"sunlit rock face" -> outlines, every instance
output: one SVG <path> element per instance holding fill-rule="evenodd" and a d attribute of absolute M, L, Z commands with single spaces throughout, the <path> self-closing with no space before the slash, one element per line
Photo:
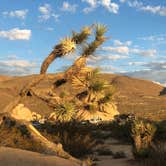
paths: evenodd
<path fill-rule="evenodd" d="M 40 120 L 42 118 L 41 115 L 33 112 L 31 110 L 24 106 L 24 104 L 18 104 L 11 112 L 11 116 L 16 119 L 19 120 L 31 121 L 36 120 Z"/>
<path fill-rule="evenodd" d="M 81 121 L 87 121 L 87 120 L 93 123 L 96 123 L 102 121 L 110 121 L 114 120 L 115 116 L 118 115 L 119 115 L 119 113 L 116 105 L 112 103 L 108 105 L 104 112 L 98 111 L 95 112 L 97 113 L 91 113 L 87 110 L 81 110 L 77 112 L 76 118 Z"/>

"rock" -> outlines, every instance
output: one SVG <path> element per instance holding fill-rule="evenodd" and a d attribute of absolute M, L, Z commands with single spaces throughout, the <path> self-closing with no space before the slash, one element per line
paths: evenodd
<path fill-rule="evenodd" d="M 31 110 L 24 106 L 24 104 L 18 104 L 11 112 L 11 116 L 16 119 L 18 120 L 31 121 L 35 120 L 39 120 L 43 117 L 41 115 L 31 111 Z"/>
<path fill-rule="evenodd" d="M 116 115 L 119 115 L 119 113 L 115 104 L 111 103 L 112 104 L 108 104 L 105 109 L 105 111 L 101 112 L 102 111 L 97 111 L 94 113 L 90 113 L 90 111 L 86 110 L 79 110 L 76 115 L 76 119 L 82 121 L 87 121 L 87 120 L 93 123 L 95 123 L 101 121 L 109 121 L 114 120 Z"/>

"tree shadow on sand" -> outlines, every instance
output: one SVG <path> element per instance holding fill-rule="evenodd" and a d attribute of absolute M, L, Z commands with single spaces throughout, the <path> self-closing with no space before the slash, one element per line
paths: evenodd
<path fill-rule="evenodd" d="M 160 90 L 160 96 L 166 95 L 166 87 L 165 86 L 162 90 L 161 92 Z"/>

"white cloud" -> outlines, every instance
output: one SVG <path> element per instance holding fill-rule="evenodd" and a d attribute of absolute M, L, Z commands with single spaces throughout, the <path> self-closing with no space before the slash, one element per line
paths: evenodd
<path fill-rule="evenodd" d="M 48 4 L 44 4 L 43 6 L 39 6 L 39 8 L 38 8 L 40 12 L 44 15 L 49 15 L 51 11 L 51 6 Z"/>
<path fill-rule="evenodd" d="M 98 4 L 97 0 L 82 0 L 82 2 L 85 2 L 89 4 L 89 7 L 84 8 L 83 11 L 84 13 L 88 13 L 93 11 L 97 6 L 97 2 Z"/>
<path fill-rule="evenodd" d="M 158 42 L 162 41 L 166 41 L 166 34 L 162 34 L 164 35 L 154 35 L 143 37 L 142 37 L 137 38 L 143 40 L 148 41 L 160 41 Z"/>
<path fill-rule="evenodd" d="M 143 2 L 136 0 L 132 1 L 130 0 L 125 1 L 129 3 L 127 4 L 131 7 L 137 8 L 139 10 L 147 12 L 154 14 L 156 14 L 162 16 L 166 16 L 166 6 L 162 6 L 158 5 L 156 6 L 146 5 L 142 3 Z"/>
<path fill-rule="evenodd" d="M 142 6 L 140 9 L 144 11 L 154 13 L 152 14 L 157 14 L 161 16 L 166 16 L 166 7 L 158 6 L 151 6 L 147 5 L 149 6 Z"/>
<path fill-rule="evenodd" d="M 100 6 L 104 7 L 106 9 L 110 12 L 116 14 L 117 14 L 119 10 L 119 6 L 118 4 L 113 2 L 110 0 L 82 0 L 82 2 L 85 2 L 89 4 L 89 7 L 84 8 L 83 11 L 84 13 L 88 13 L 92 11 L 96 8 Z"/>
<path fill-rule="evenodd" d="M 129 52 L 129 48 L 125 46 L 116 47 L 108 46 L 106 47 L 102 47 L 103 52 L 104 51 L 108 51 L 121 54 L 128 54 Z"/>
<path fill-rule="evenodd" d="M 120 0 L 121 3 L 124 3 L 128 0 Z"/>
<path fill-rule="evenodd" d="M 6 60 L 0 61 L 0 66 L 13 67 L 34 67 L 35 65 L 35 64 L 26 60 L 19 60 L 15 59 L 17 60 Z"/>
<path fill-rule="evenodd" d="M 34 62 L 28 61 L 29 60 L 13 59 L 9 59 L 9 58 L 6 60 L 0 60 L 0 74 L 9 75 L 22 75 L 31 74 L 35 71 L 33 71 L 37 66 L 38 65 Z"/>
<path fill-rule="evenodd" d="M 25 19 L 28 12 L 28 10 L 26 9 L 22 10 L 18 10 L 12 11 L 5 11 L 1 13 L 5 16 L 11 17 L 15 17 L 23 20 Z"/>
<path fill-rule="evenodd" d="M 114 54 L 116 55 L 109 55 L 108 58 L 110 60 L 117 61 L 115 60 L 125 59 L 129 57 L 124 55 Z"/>
<path fill-rule="evenodd" d="M 109 12 L 116 14 L 117 14 L 119 9 L 119 5 L 118 4 L 113 2 L 110 0 L 101 0 L 101 2 L 100 2 L 102 6 L 106 8 Z"/>
<path fill-rule="evenodd" d="M 41 14 L 39 17 L 39 21 L 46 21 L 50 19 L 50 18 L 54 18 L 56 22 L 57 20 L 58 22 L 59 15 L 54 13 L 52 9 L 51 5 L 46 3 L 47 4 L 45 4 L 41 6 L 40 5 L 38 9 Z"/>
<path fill-rule="evenodd" d="M 116 46 L 117 47 L 110 46 L 106 46 L 101 48 L 102 51 L 105 51 L 113 53 L 123 54 L 127 55 L 130 54 L 134 54 L 147 57 L 154 57 L 156 55 L 157 51 L 156 49 L 149 49 L 145 50 L 136 48 L 129 48 L 128 46 L 124 46 L 124 43 L 120 42 L 119 40 L 115 40 L 114 43 L 115 45 L 119 45 L 118 47 Z M 127 41 L 126 45 L 130 45 L 132 43 L 128 42 Z"/>
<path fill-rule="evenodd" d="M 149 80 L 157 82 L 159 82 L 163 85 L 166 85 L 166 73 L 165 71 L 157 70 L 145 69 L 147 70 L 142 70 L 127 72 L 125 74 L 126 75 L 138 78 Z M 124 73 L 122 74 L 124 75 Z"/>
<path fill-rule="evenodd" d="M 78 5 L 74 4 L 69 4 L 71 3 L 64 1 L 66 2 L 63 2 L 62 6 L 62 10 L 65 11 L 71 12 L 74 13 L 75 12 Z"/>
<path fill-rule="evenodd" d="M 132 45 L 132 41 L 128 41 L 122 42 L 119 40 L 114 40 L 114 45 L 117 46 L 128 46 Z"/>
<path fill-rule="evenodd" d="M 119 70 L 119 69 L 113 66 L 109 65 L 102 65 L 99 67 L 102 71 L 107 73 L 107 72 L 111 73 L 109 72 L 113 72 L 113 73 Z"/>
<path fill-rule="evenodd" d="M 109 54 L 107 55 L 101 55 L 91 56 L 88 58 L 88 62 L 94 63 L 103 61 L 104 60 L 109 60 L 116 61 L 121 59 L 125 59 L 129 57 L 128 56 L 116 54 Z"/>
<path fill-rule="evenodd" d="M 137 66 L 144 65 L 146 64 L 146 62 L 129 62 L 128 64 L 131 66 L 136 66 L 139 65 Z"/>
<path fill-rule="evenodd" d="M 54 31 L 54 28 L 52 27 L 47 27 L 46 30 L 49 31 Z"/>
<path fill-rule="evenodd" d="M 157 51 L 158 50 L 152 49 L 147 50 L 135 49 L 130 49 L 130 53 L 131 53 L 143 56 L 154 57 L 156 55 Z"/>
<path fill-rule="evenodd" d="M 13 29 L 6 31 L 0 31 L 0 37 L 9 39 L 10 40 L 29 40 L 31 36 L 31 30 L 25 29 L 13 28 L 15 29 Z"/>
<path fill-rule="evenodd" d="M 44 4 L 43 6 L 39 6 L 38 10 L 39 10 L 42 15 L 40 16 L 39 16 L 41 20 L 48 20 L 51 16 L 51 10 L 52 10 L 50 5 L 48 4 Z"/>

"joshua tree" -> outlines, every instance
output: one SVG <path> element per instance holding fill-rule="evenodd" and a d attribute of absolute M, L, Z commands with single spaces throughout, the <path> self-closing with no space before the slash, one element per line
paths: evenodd
<path fill-rule="evenodd" d="M 40 74 L 45 74 L 49 66 L 56 58 L 64 56 L 67 54 L 72 53 L 76 50 L 76 45 L 82 44 L 82 43 L 86 41 L 88 37 L 91 33 L 91 30 L 92 26 L 90 27 L 84 27 L 80 33 L 74 32 L 73 33 L 72 37 L 68 37 L 62 40 L 61 41 L 58 45 L 55 46 L 53 50 L 43 62 L 41 67 Z"/>
<path fill-rule="evenodd" d="M 71 78 L 71 75 L 75 75 L 79 73 L 80 69 L 85 67 L 87 58 L 95 53 L 96 49 L 101 45 L 102 45 L 104 41 L 108 38 L 104 37 L 105 32 L 106 34 L 107 28 L 105 25 L 99 24 L 97 24 L 92 27 L 95 27 L 95 37 L 94 41 L 90 42 L 92 43 L 87 44 L 87 45 L 83 50 L 81 57 L 77 58 L 73 65 L 66 70 L 65 75 L 66 78 L 69 79 Z"/>
<path fill-rule="evenodd" d="M 79 76 L 73 76 L 72 83 L 73 87 L 82 91 L 78 94 L 77 93 L 77 98 L 79 98 L 83 103 L 85 109 L 93 111 L 93 110 L 100 111 L 107 111 L 105 106 L 109 105 L 110 102 L 112 98 L 114 88 L 106 81 L 100 80 L 98 75 L 99 73 L 98 69 L 95 69 L 86 68 L 82 69 Z"/>

